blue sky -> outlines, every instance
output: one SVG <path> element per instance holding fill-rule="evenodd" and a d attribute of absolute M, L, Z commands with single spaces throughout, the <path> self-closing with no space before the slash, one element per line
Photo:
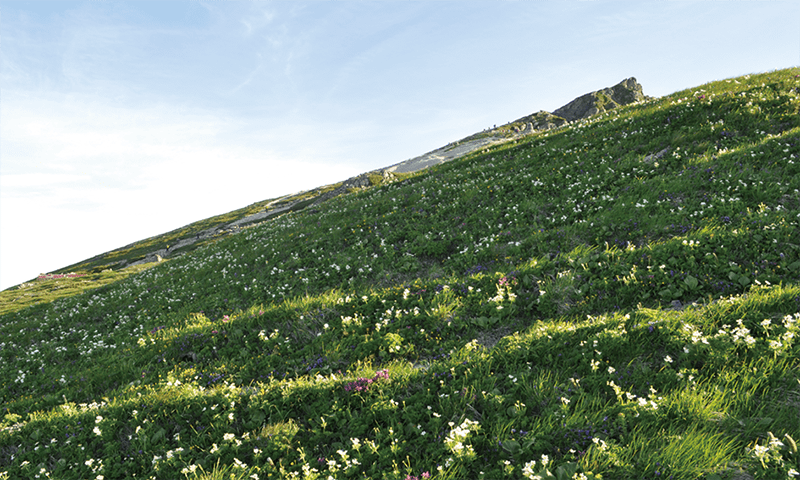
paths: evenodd
<path fill-rule="evenodd" d="M 800 1 L 315 1 L 4 1 L 0 3 L 0 290 L 126 244 L 259 201 L 335 182 L 417 156 L 478 131 L 541 110 L 551 111 L 580 95 L 635 76 L 650 96 L 660 96 L 714 80 L 800 65 Z"/>

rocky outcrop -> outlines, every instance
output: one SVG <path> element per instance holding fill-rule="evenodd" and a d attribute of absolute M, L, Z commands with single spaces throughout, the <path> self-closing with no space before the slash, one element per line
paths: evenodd
<path fill-rule="evenodd" d="M 554 111 L 553 114 L 571 122 L 577 120 L 581 119 L 628 104 L 644 100 L 645 98 L 642 87 L 633 76 L 627 79 L 614 86 L 586 94 L 576 99 Z"/>
<path fill-rule="evenodd" d="M 514 132 L 518 134 L 529 134 L 541 131 L 558 128 L 565 125 L 568 121 L 563 118 L 547 111 L 539 111 L 537 113 L 524 117 L 512 122 Z"/>
<path fill-rule="evenodd" d="M 643 92 L 642 87 L 633 76 L 612 87 L 588 93 L 577 98 L 553 112 L 540 111 L 500 126 L 495 126 L 454 143 L 460 148 L 459 155 L 442 155 L 443 148 L 397 165 L 398 171 L 409 171 L 407 164 L 419 165 L 425 167 L 444 162 L 491 144 L 512 140 L 518 137 L 563 127 L 573 121 L 580 120 L 614 108 L 647 99 Z"/>
<path fill-rule="evenodd" d="M 501 137 L 490 136 L 481 138 L 467 139 L 446 146 L 411 159 L 389 167 L 383 171 L 387 172 L 407 173 L 413 172 L 458 158 L 481 148 L 483 148 L 504 139 Z"/>
<path fill-rule="evenodd" d="M 380 170 L 370 172 L 356 176 L 344 181 L 340 186 L 319 196 L 313 203 L 315 206 L 330 199 L 348 192 L 352 189 L 364 188 L 378 184 L 392 181 L 396 178 L 391 172 L 389 168 Z M 381 180 L 375 181 L 378 177 Z"/>

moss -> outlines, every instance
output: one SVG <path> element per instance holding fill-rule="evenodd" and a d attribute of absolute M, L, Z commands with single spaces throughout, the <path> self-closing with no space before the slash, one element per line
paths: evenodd
<path fill-rule="evenodd" d="M 371 184 L 371 185 L 376 186 L 380 185 L 384 183 L 384 179 L 383 176 L 377 173 L 370 173 L 369 175 L 368 173 L 368 178 Z"/>

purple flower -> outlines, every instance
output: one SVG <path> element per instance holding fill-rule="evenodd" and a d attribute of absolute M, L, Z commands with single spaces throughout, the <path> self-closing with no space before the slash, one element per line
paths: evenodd
<path fill-rule="evenodd" d="M 380 371 L 376 372 L 375 376 L 371 379 L 361 377 L 352 382 L 348 382 L 344 388 L 347 392 L 354 391 L 358 392 L 367 391 L 370 385 L 377 382 L 379 380 L 385 379 L 389 379 L 388 369 L 385 369 Z"/>

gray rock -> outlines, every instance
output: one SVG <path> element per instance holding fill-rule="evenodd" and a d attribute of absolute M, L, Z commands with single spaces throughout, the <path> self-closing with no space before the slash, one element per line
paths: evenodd
<path fill-rule="evenodd" d="M 554 111 L 553 114 L 569 121 L 579 120 L 624 105 L 641 101 L 645 99 L 641 85 L 637 82 L 635 78 L 631 77 L 612 87 L 585 94 Z"/>
<path fill-rule="evenodd" d="M 644 157 L 643 160 L 644 162 L 649 163 L 655 162 L 655 160 L 660 159 L 668 152 L 669 148 L 669 147 L 666 148 L 654 154 L 650 154 Z"/>
<path fill-rule="evenodd" d="M 389 167 L 385 171 L 401 173 L 415 172 L 434 165 L 444 163 L 495 143 L 502 140 L 500 137 L 483 137 L 471 139 L 467 139 L 463 140 L 454 146 L 452 145 L 446 146 L 422 155 Z"/>

